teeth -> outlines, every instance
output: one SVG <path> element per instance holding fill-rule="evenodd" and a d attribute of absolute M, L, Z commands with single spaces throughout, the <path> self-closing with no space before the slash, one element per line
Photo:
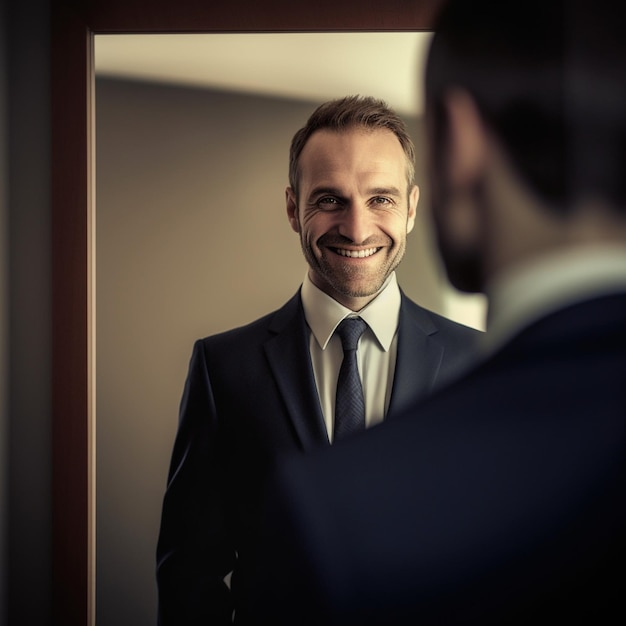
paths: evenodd
<path fill-rule="evenodd" d="M 336 248 L 337 253 L 343 256 L 353 258 L 363 258 L 368 257 L 376 253 L 378 249 L 376 248 L 372 248 L 364 250 L 349 250 L 340 248 Z"/>

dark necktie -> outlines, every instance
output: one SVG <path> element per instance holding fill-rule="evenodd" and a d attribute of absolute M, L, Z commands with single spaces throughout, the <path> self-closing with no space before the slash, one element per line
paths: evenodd
<path fill-rule="evenodd" d="M 358 372 L 356 352 L 359 339 L 368 325 L 360 318 L 345 318 L 335 331 L 341 339 L 344 355 L 338 378 L 336 394 L 334 431 L 334 440 L 335 440 L 365 428 L 365 405 L 362 387 Z"/>

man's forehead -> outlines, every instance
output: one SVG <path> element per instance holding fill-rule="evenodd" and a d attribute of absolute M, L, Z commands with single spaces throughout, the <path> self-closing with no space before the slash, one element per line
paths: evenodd
<path fill-rule="evenodd" d="M 382 127 L 369 127 L 356 124 L 341 129 L 325 128 L 321 128 L 316 130 L 310 135 L 303 148 L 303 152 L 311 145 L 317 145 L 321 143 L 342 143 L 354 138 L 369 138 L 380 141 L 395 141 L 402 150 L 402 147 L 398 138 L 392 130 Z"/>
<path fill-rule="evenodd" d="M 351 162 L 357 162 L 366 163 L 378 161 L 382 163 L 396 160 L 400 161 L 404 160 L 406 156 L 399 141 L 393 132 L 387 129 L 375 129 L 371 131 L 357 128 L 351 130 L 341 131 L 336 131 L 321 129 L 315 132 L 309 139 L 305 145 L 300 156 L 300 166 L 306 163 L 307 169 L 313 165 L 322 161 L 332 167 L 338 168 L 347 167 L 346 158 L 350 158 Z"/>

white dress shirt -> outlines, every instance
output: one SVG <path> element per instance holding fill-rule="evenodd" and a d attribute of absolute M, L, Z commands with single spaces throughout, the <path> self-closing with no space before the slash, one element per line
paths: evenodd
<path fill-rule="evenodd" d="M 362 318 L 368 325 L 359 342 L 357 350 L 357 361 L 364 394 L 366 427 L 382 422 L 386 414 L 389 404 L 395 369 L 397 349 L 397 331 L 401 300 L 395 272 L 390 275 L 377 296 L 367 305 L 357 313 L 345 307 L 315 286 L 306 274 L 301 291 L 305 317 L 310 330 L 310 351 L 317 390 L 329 438 L 332 443 L 336 387 L 339 371 L 343 358 L 343 351 L 340 338 L 334 334 L 335 329 L 344 318 L 352 316 Z"/>
<path fill-rule="evenodd" d="M 567 305 L 607 294 L 626 291 L 626 246 L 607 245 L 582 247 L 577 250 L 550 254 L 529 263 L 519 265 L 501 274 L 487 286 L 486 293 L 489 304 L 487 320 L 487 332 L 482 336 L 485 352 L 493 352 L 524 328 L 540 318 Z"/>

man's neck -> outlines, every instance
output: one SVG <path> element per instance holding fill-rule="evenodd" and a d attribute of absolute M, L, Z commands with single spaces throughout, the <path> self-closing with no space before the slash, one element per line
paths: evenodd
<path fill-rule="evenodd" d="M 489 304 L 487 320 L 486 346 L 491 349 L 502 344 L 524 327 L 550 312 L 579 301 L 618 291 L 626 291 L 626 244 L 616 245 L 590 245 L 573 247 L 539 256 L 511 267 L 502 272 L 487 285 L 486 292 Z"/>

